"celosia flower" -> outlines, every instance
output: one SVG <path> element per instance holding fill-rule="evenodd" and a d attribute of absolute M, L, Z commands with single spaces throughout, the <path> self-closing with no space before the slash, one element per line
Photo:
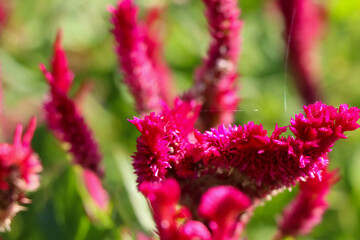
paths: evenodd
<path fill-rule="evenodd" d="M 314 53 L 315 47 L 320 36 L 320 32 L 323 21 L 323 11 L 321 7 L 312 0 L 277 0 L 285 23 L 285 35 L 284 39 L 287 45 L 287 52 L 288 60 L 300 93 L 306 104 L 311 104 L 320 99 L 319 84 L 316 68 L 317 64 L 314 58 Z"/>
<path fill-rule="evenodd" d="M 177 118 L 172 116 L 175 111 L 162 115 L 157 115 L 153 113 L 142 120 L 136 118 L 133 122 L 142 134 L 138 139 L 137 151 L 133 157 L 135 170 L 138 177 L 138 183 L 145 181 L 161 181 L 169 177 L 175 177 L 179 182 L 183 190 L 182 203 L 188 207 L 194 214 L 194 208 L 200 201 L 199 194 L 204 193 L 209 187 L 217 185 L 231 185 L 239 189 L 253 199 L 262 198 L 273 191 L 289 187 L 304 179 L 311 178 L 320 178 L 322 172 L 328 164 L 327 156 L 335 142 L 341 138 L 346 138 L 344 132 L 359 128 L 358 122 L 360 110 L 354 106 L 350 108 L 344 104 L 337 108 L 319 102 L 304 107 L 305 115 L 301 114 L 296 115 L 289 127 L 294 136 L 284 137 L 280 135 L 285 132 L 287 127 L 276 127 L 270 138 L 261 125 L 257 125 L 251 122 L 243 126 L 220 127 L 203 133 L 195 131 L 195 136 L 190 132 L 183 132 L 179 126 L 184 122 L 179 122 Z M 192 179 L 187 177 L 191 171 Z"/>
<path fill-rule="evenodd" d="M 331 186 L 337 182 L 340 179 L 337 171 L 328 172 L 324 170 L 321 176 L 321 179 L 314 178 L 300 183 L 300 188 L 299 193 L 293 201 L 286 208 L 281 219 L 278 224 L 279 226 L 279 231 L 275 239 L 282 239 L 283 237 L 290 236 L 297 237 L 295 236 L 308 234 L 313 228 L 315 226 L 321 222 L 324 213 L 328 207 L 328 204 L 326 198 Z"/>
<path fill-rule="evenodd" d="M 207 55 L 202 64 L 197 70 L 195 74 L 195 81 L 194 86 L 191 90 L 188 97 L 197 99 L 203 102 L 203 106 L 200 116 L 200 122 L 203 129 L 207 130 L 214 126 L 221 124 L 229 124 L 233 122 L 233 116 L 239 100 L 236 93 L 237 89 L 236 84 L 237 73 L 236 72 L 240 42 L 239 35 L 242 24 L 239 18 L 240 12 L 237 6 L 237 1 L 233 0 L 203 0 L 206 8 L 205 13 L 211 35 L 211 43 Z"/>
<path fill-rule="evenodd" d="M 176 207 L 180 198 L 181 193 L 179 184 L 173 179 L 168 179 L 162 182 L 145 182 L 139 185 L 139 189 L 148 199 L 151 206 L 160 239 L 163 240 L 189 240 L 193 239 L 208 240 L 226 240 L 237 239 L 240 233 L 238 228 L 240 216 L 251 204 L 250 199 L 238 190 L 230 186 L 220 186 L 211 188 L 201 197 L 201 201 L 197 207 L 202 219 L 192 220 L 190 214 L 180 221 L 181 211 L 187 211 L 186 207 L 182 207 L 178 211 Z M 208 227 L 213 232 L 209 233 Z M 208 226 L 204 225 L 208 222 Z"/>
<path fill-rule="evenodd" d="M 22 137 L 22 132 L 23 128 L 22 125 L 18 125 L 15 132 L 13 144 L 1 143 L 0 146 L 0 231 L 9 230 L 11 221 L 17 212 L 26 209 L 20 204 L 25 204 L 30 202 L 30 200 L 26 198 L 26 192 L 36 190 L 39 186 L 39 174 L 42 170 L 42 166 L 37 156 L 31 148 L 30 144 L 36 125 L 35 117 L 30 122 L 26 132 Z"/>
<path fill-rule="evenodd" d="M 72 83 L 74 76 L 72 72 L 68 69 L 68 65 L 66 57 L 61 45 L 61 35 L 59 32 L 54 47 L 54 54 L 51 66 L 51 72 L 48 72 L 43 64 L 39 65 L 49 83 L 50 87 L 50 93 L 44 106 L 46 114 L 46 121 L 49 127 L 60 140 L 69 144 L 70 144 L 69 152 L 71 152 L 74 158 L 74 162 L 80 165 L 84 168 L 95 172 L 98 176 L 102 176 L 103 172 L 101 164 L 102 157 L 99 152 L 97 144 L 94 140 L 91 131 L 88 127 L 73 101 L 67 95 Z"/>
<path fill-rule="evenodd" d="M 137 7 L 133 5 L 133 0 L 124 0 L 119 2 L 116 8 L 110 6 L 109 10 L 112 15 L 111 21 L 114 27 L 112 31 L 117 42 L 116 49 L 119 61 L 124 74 L 124 81 L 130 90 L 135 99 L 137 111 L 142 114 L 154 111 L 160 111 L 162 107 L 162 99 L 160 98 L 159 85 L 158 81 L 162 80 L 157 78 L 157 74 L 149 57 L 148 53 L 149 53 L 147 43 L 145 40 L 146 32 L 143 26 L 140 25 L 137 21 Z M 148 41 L 150 36 L 148 35 Z"/>
<path fill-rule="evenodd" d="M 61 141 L 70 145 L 70 149 L 68 151 L 72 154 L 74 163 L 79 164 L 85 171 L 83 176 L 87 190 L 97 205 L 102 209 L 106 209 L 108 202 L 108 195 L 101 183 L 99 177 L 103 177 L 103 168 L 101 164 L 102 157 L 98 149 L 98 146 L 94 139 L 91 131 L 86 124 L 82 116 L 76 106 L 73 100 L 69 98 L 68 94 L 74 77 L 73 73 L 69 69 L 65 53 L 61 46 L 61 34 L 59 31 L 54 46 L 54 55 L 51 64 L 51 72 L 48 72 L 42 63 L 40 67 L 49 83 L 50 87 L 50 93 L 44 107 L 46 115 L 46 121 L 48 126 L 57 137 Z"/>

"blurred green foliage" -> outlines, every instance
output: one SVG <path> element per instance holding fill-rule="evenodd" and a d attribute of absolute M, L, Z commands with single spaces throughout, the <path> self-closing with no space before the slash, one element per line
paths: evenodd
<path fill-rule="evenodd" d="M 111 27 L 106 6 L 115 4 L 116 0 L 10 0 L 10 18 L 0 37 L 0 56 L 4 96 L 3 107 L 7 121 L 2 130 L 2 139 L 9 142 L 16 122 L 26 122 L 33 114 L 40 120 L 32 146 L 40 157 L 44 166 L 41 188 L 30 195 L 32 202 L 24 212 L 19 213 L 14 219 L 11 232 L 2 234 L 5 239 L 76 239 L 132 239 L 138 231 L 149 233 L 154 227 L 147 204 L 137 191 L 130 157 L 135 148 L 137 131 L 127 120 L 135 114 L 133 101 L 125 86 L 121 84 L 121 75 L 118 69 L 112 36 L 109 31 Z M 284 44 L 282 38 L 282 25 L 278 13 L 270 1 L 260 0 L 241 0 L 240 4 L 245 25 L 242 32 L 242 52 L 239 63 L 241 88 L 239 92 L 242 101 L 236 114 L 237 123 L 245 123 L 250 120 L 263 124 L 270 132 L 276 123 L 287 125 L 291 116 L 302 110 L 302 103 L 290 75 L 285 79 Z M 52 136 L 43 123 L 42 106 L 48 87 L 37 65 L 42 62 L 48 65 L 52 52 L 52 46 L 56 32 L 60 27 L 64 32 L 64 44 L 70 65 L 75 74 L 74 93 L 83 83 L 90 82 L 93 90 L 82 99 L 81 109 L 88 123 L 92 128 L 102 150 L 106 172 L 104 183 L 111 196 L 112 208 L 108 215 L 84 210 L 84 206 L 90 207 L 91 201 L 84 191 L 78 169 L 72 166 L 60 143 Z M 353 106 L 360 106 L 360 89 L 359 85 L 360 67 L 360 2 L 356 0 L 330 0 L 322 2 L 327 10 L 327 26 L 320 46 L 322 85 L 326 103 L 337 106 L 343 102 Z M 151 6 L 161 4 L 166 7 L 165 52 L 166 58 L 172 70 L 178 94 L 191 86 L 193 71 L 205 55 L 209 39 L 201 0 L 167 1 L 143 0 L 137 2 L 141 8 L 141 14 Z M 343 178 L 334 188 L 329 196 L 330 206 L 322 224 L 315 228 L 311 235 L 299 239 L 360 239 L 360 131 L 349 134 L 349 139 L 338 143 L 331 154 L 331 168 L 339 167 Z M 250 240 L 271 239 L 276 229 L 276 218 L 296 192 L 296 188 L 291 192 L 286 191 L 257 209 L 245 233 Z M 283 106 L 286 92 L 287 112 Z"/>

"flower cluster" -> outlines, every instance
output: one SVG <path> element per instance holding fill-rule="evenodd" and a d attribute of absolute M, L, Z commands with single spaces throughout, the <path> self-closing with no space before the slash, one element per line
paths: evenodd
<path fill-rule="evenodd" d="M 281 137 L 287 127 L 276 127 L 270 137 L 261 125 L 257 125 L 251 122 L 243 126 L 232 126 L 226 127 L 222 125 L 217 129 L 213 129 L 202 134 L 196 130 L 192 134 L 178 127 L 185 122 L 175 117 L 175 110 L 167 114 L 161 114 L 157 115 L 153 113 L 141 120 L 136 118 L 132 121 L 142 134 L 138 139 L 138 150 L 133 157 L 135 170 L 138 176 L 138 183 L 145 181 L 161 181 L 169 177 L 174 177 L 186 185 L 186 181 L 190 176 L 195 180 L 191 183 L 195 191 L 197 183 L 206 189 L 213 184 L 224 183 L 235 186 L 252 198 L 261 198 L 275 190 L 290 187 L 300 181 L 309 178 L 321 178 L 321 173 L 328 164 L 327 156 L 335 142 L 341 138 L 346 138 L 344 132 L 359 128 L 358 122 L 360 109 L 353 107 L 349 108 L 346 104 L 337 108 L 317 102 L 304 108 L 305 114 L 297 114 L 288 127 L 295 136 Z M 195 195 L 197 191 L 190 194 Z"/>
<path fill-rule="evenodd" d="M 261 124 L 250 122 L 244 125 L 232 125 L 238 102 L 236 80 L 238 75 L 236 69 L 240 47 L 239 34 L 243 23 L 239 20 L 240 11 L 235 0 L 203 0 L 211 39 L 207 55 L 194 74 L 194 86 L 174 102 L 173 109 L 170 97 L 164 93 L 165 86 L 169 86 L 169 72 L 161 57 L 160 40 L 154 36 L 152 28 L 159 12 L 151 12 L 144 24 L 137 22 L 137 9 L 132 0 L 123 0 L 110 10 L 119 61 L 124 73 L 124 82 L 128 85 L 137 105 L 137 110 L 142 117 L 131 120 L 141 134 L 137 140 L 137 150 L 132 157 L 139 190 L 149 199 L 160 239 L 237 239 L 251 215 L 254 208 L 264 199 L 296 184 L 302 181 L 300 194 L 285 212 L 283 220 L 279 224 L 279 236 L 296 235 L 307 232 L 319 222 L 320 216 L 314 216 L 315 211 L 326 211 L 325 196 L 335 177 L 325 170 L 329 163 L 328 155 L 336 141 L 346 137 L 343 132 L 355 130 L 360 127 L 357 123 L 360 112 L 359 108 L 341 105 L 337 108 L 314 101 L 319 99 L 314 72 L 308 66 L 308 60 L 320 27 L 320 10 L 307 0 L 278 1 L 285 19 L 286 35 L 289 51 L 289 60 L 299 85 L 300 92 L 308 105 L 304 107 L 304 114 L 301 113 L 292 118 L 288 126 L 280 127 L 277 124 L 270 137 Z M 299 208 L 304 208 L 304 215 L 298 215 Z M 180 204 L 182 208 L 176 209 L 175 204 Z M 288 136 L 284 136 L 289 129 Z"/>
<path fill-rule="evenodd" d="M 29 203 L 30 201 L 26 196 L 26 192 L 36 190 L 39 186 L 39 174 L 42 170 L 42 166 L 37 156 L 31 148 L 30 144 L 36 125 L 35 117 L 30 122 L 27 130 L 22 137 L 23 126 L 19 124 L 15 131 L 13 144 L 1 143 L 0 146 L 0 231 L 9 230 L 11 221 L 17 212 L 26 209 L 21 204 Z"/>

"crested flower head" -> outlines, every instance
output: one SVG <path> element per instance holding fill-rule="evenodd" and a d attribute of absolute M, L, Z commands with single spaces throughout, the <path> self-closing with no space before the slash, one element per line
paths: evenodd
<path fill-rule="evenodd" d="M 132 156 L 134 160 L 133 165 L 138 176 L 137 182 L 140 183 L 144 181 L 160 181 L 165 179 L 169 170 L 179 163 L 182 158 L 183 160 L 186 149 L 189 145 L 188 135 L 192 132 L 195 120 L 196 120 L 199 110 L 199 106 L 194 103 L 188 102 L 183 102 L 179 100 L 176 101 L 174 110 L 165 109 L 161 115 L 156 115 L 154 112 L 142 119 L 135 118 L 129 121 L 134 124 L 141 133 L 141 135 L 137 140 L 137 147 L 138 151 Z"/>
<path fill-rule="evenodd" d="M 0 143 L 0 229 L 1 231 L 10 229 L 10 224 L 12 219 L 18 211 L 25 209 L 25 208 L 19 205 L 29 203 L 30 200 L 26 198 L 26 192 L 36 190 L 39 186 L 39 173 L 42 169 L 42 166 L 37 156 L 31 148 L 30 143 L 33 136 L 36 125 L 35 117 L 30 122 L 27 130 L 22 137 L 22 125 L 18 125 L 15 132 L 13 144 Z"/>
<path fill-rule="evenodd" d="M 344 132 L 358 129 L 359 109 L 355 107 L 350 108 L 346 105 L 342 105 L 338 108 L 317 102 L 317 103 L 304 107 L 305 114 L 298 114 L 291 121 L 291 125 L 287 127 L 276 127 L 270 137 L 262 126 L 251 122 L 242 126 L 221 126 L 217 129 L 213 129 L 202 134 L 196 130 L 190 135 L 173 116 L 175 111 L 165 114 L 152 114 L 142 119 L 137 119 L 133 121 L 141 133 L 138 142 L 137 151 L 133 157 L 135 170 L 138 177 L 138 183 L 145 181 L 162 181 L 169 177 L 175 177 L 179 182 L 183 190 L 184 204 L 195 214 L 195 207 L 200 203 L 199 193 L 203 193 L 212 186 L 220 185 L 231 185 L 239 189 L 253 199 L 262 198 L 279 190 L 293 186 L 298 182 L 310 178 L 321 178 L 321 173 L 329 163 L 327 155 L 337 140 L 345 137 Z M 281 135 L 287 131 L 288 127 L 294 135 L 286 137 Z"/>

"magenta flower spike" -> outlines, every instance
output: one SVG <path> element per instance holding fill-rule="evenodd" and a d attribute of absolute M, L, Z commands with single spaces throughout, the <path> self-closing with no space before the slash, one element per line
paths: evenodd
<path fill-rule="evenodd" d="M 287 45 L 288 57 L 289 65 L 291 69 L 297 86 L 305 104 L 310 104 L 321 99 L 319 87 L 319 81 L 316 67 L 318 64 L 314 58 L 315 48 L 320 36 L 321 29 L 324 18 L 323 9 L 312 0 L 277 0 L 285 23 L 285 35 L 284 40 Z"/>
<path fill-rule="evenodd" d="M 50 86 L 50 93 L 44 105 L 47 126 L 52 130 L 54 134 L 61 142 L 67 143 L 71 146 L 68 151 L 72 154 L 74 163 L 80 165 L 84 170 L 82 178 L 87 189 L 90 195 L 99 208 L 104 210 L 107 209 L 109 198 L 108 194 L 101 184 L 100 178 L 104 176 L 103 167 L 101 163 L 102 157 L 99 151 L 98 146 L 94 139 L 91 131 L 85 122 L 81 114 L 77 108 L 73 100 L 69 98 L 68 94 L 74 77 L 73 73 L 69 70 L 66 56 L 64 51 L 61 46 L 61 32 L 58 33 L 54 47 L 54 55 L 51 64 L 51 73 L 41 63 L 40 68 L 43 72 Z"/>
<path fill-rule="evenodd" d="M 238 18 L 240 14 L 236 0 L 203 0 L 205 7 L 205 15 L 208 22 L 211 39 L 210 46 L 208 50 L 207 55 L 202 64 L 195 72 L 195 83 L 189 94 L 190 98 L 194 98 L 203 102 L 202 110 L 200 116 L 200 125 L 204 131 L 220 124 L 228 124 L 233 123 L 234 117 L 234 110 L 236 110 L 239 99 L 237 96 L 237 86 L 236 82 L 237 76 L 237 66 L 240 42 L 239 34 L 241 29 L 242 23 Z"/>
<path fill-rule="evenodd" d="M 10 230 L 10 224 L 16 213 L 26 208 L 20 205 L 30 203 L 30 201 L 26 196 L 27 191 L 34 191 L 40 186 L 40 178 L 39 174 L 42 170 L 41 162 L 31 148 L 30 143 L 34 133 L 36 125 L 36 119 L 32 117 L 27 130 L 22 137 L 23 126 L 20 124 L 16 127 L 13 144 L 1 143 L 0 146 L 0 231 Z"/>
<path fill-rule="evenodd" d="M 350 108 L 344 104 L 337 108 L 319 102 L 304 107 L 305 114 L 299 114 L 292 119 L 289 127 L 294 136 L 284 137 L 280 135 L 286 132 L 287 127 L 276 127 L 270 138 L 261 125 L 257 125 L 251 122 L 243 126 L 232 126 L 226 127 L 222 125 L 217 129 L 213 129 L 202 134 L 197 129 L 193 132 L 183 131 L 182 124 L 185 122 L 175 116 L 176 111 L 161 115 L 152 114 L 142 119 L 135 118 L 132 122 L 142 134 L 138 139 L 137 151 L 133 156 L 135 170 L 138 177 L 138 183 L 145 181 L 162 181 L 170 177 L 176 178 L 182 189 L 182 196 L 181 203 L 189 208 L 194 215 L 196 215 L 196 207 L 200 201 L 199 196 L 212 186 L 221 185 L 232 185 L 247 195 L 253 200 L 265 197 L 269 194 L 275 194 L 279 190 L 293 186 L 299 181 L 311 178 L 321 178 L 321 174 L 328 164 L 327 155 L 337 140 L 345 137 L 344 132 L 359 128 L 358 120 L 360 110 L 354 106 Z"/>
<path fill-rule="evenodd" d="M 64 52 L 61 46 L 61 34 L 59 31 L 54 47 L 54 54 L 51 67 L 51 72 L 47 71 L 43 64 L 39 65 L 50 85 L 50 93 L 44 107 L 46 115 L 46 121 L 48 126 L 61 141 L 70 144 L 69 152 L 71 152 L 74 158 L 74 163 L 81 165 L 83 168 L 88 169 L 96 173 L 99 177 L 103 177 L 103 170 L 101 164 L 102 157 L 98 149 L 97 144 L 94 139 L 91 131 L 86 124 L 82 116 L 76 106 L 73 100 L 68 97 L 68 92 L 71 86 L 74 77 L 73 73 L 69 70 L 67 60 Z"/>
<path fill-rule="evenodd" d="M 326 197 L 330 190 L 331 186 L 335 184 L 340 178 L 337 171 L 328 172 L 324 170 L 321 176 L 321 181 L 317 178 L 307 180 L 306 182 L 301 182 L 299 193 L 296 197 L 287 207 L 284 211 L 282 217 L 278 223 L 279 230 L 274 239 L 282 239 L 287 236 L 291 236 L 295 237 L 299 235 L 305 235 L 311 232 L 314 227 L 321 222 L 323 215 L 328 207 Z"/>
<path fill-rule="evenodd" d="M 160 111 L 162 108 L 162 100 L 160 96 L 159 83 L 162 79 L 157 77 L 157 69 L 156 71 L 148 54 L 152 54 L 147 43 L 153 40 L 150 35 L 147 35 L 148 42 L 146 39 L 146 31 L 144 26 L 140 25 L 137 21 L 137 14 L 138 10 L 131 0 L 123 0 L 118 3 L 116 8 L 112 7 L 109 8 L 110 13 L 112 14 L 111 21 L 114 27 L 112 31 L 116 40 L 116 50 L 118 55 L 118 59 L 124 74 L 124 80 L 135 100 L 137 110 L 141 114 Z"/>
<path fill-rule="evenodd" d="M 162 100 L 169 106 L 173 106 L 174 97 L 174 93 L 175 87 L 171 77 L 171 73 L 168 66 L 163 58 L 163 43 L 159 35 L 159 30 L 160 32 L 159 26 L 162 22 L 161 19 L 161 15 L 163 12 L 163 10 L 158 8 L 152 8 L 147 14 L 145 21 L 145 34 L 144 41 L 147 47 L 147 55 L 151 63 L 153 68 L 156 75 L 157 82 L 159 89 L 159 93 Z"/>

